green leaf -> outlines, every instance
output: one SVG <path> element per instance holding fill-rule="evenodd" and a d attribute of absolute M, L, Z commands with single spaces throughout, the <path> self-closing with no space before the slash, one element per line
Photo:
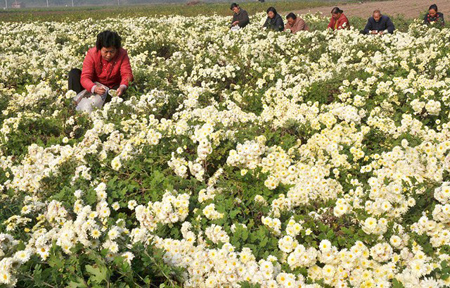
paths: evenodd
<path fill-rule="evenodd" d="M 63 268 L 64 264 L 64 259 L 59 257 L 58 253 L 56 254 L 51 254 L 47 262 L 48 262 L 49 266 L 58 270 L 62 268 Z"/>
<path fill-rule="evenodd" d="M 102 283 L 102 282 L 107 280 L 107 268 L 104 266 L 98 266 L 96 267 L 89 265 L 86 266 L 86 271 L 91 275 L 90 279 L 95 282 L 98 283 Z"/>
<path fill-rule="evenodd" d="M 234 210 L 230 212 L 229 215 L 231 219 L 233 219 L 237 217 L 235 216 L 239 214 L 239 210 Z"/>
<path fill-rule="evenodd" d="M 22 242 L 24 241 L 20 241 L 17 246 L 16 248 L 18 252 L 19 251 L 24 250 L 26 247 L 24 243 Z"/>
<path fill-rule="evenodd" d="M 242 240 L 244 240 L 244 241 L 248 239 L 248 233 L 249 233 L 247 229 L 243 229 L 242 232 Z"/>
<path fill-rule="evenodd" d="M 259 288 L 261 287 L 260 284 L 254 284 L 247 282 L 243 282 L 239 283 L 241 288 Z"/>
<path fill-rule="evenodd" d="M 68 288 L 78 288 L 87 287 L 85 283 L 84 284 L 84 280 L 80 277 L 77 277 L 76 282 L 75 281 L 71 281 L 68 285 Z"/>
<path fill-rule="evenodd" d="M 35 283 L 34 284 L 38 286 L 41 284 L 42 284 L 42 269 L 41 265 L 37 265 L 37 263 L 34 268 L 33 274 L 33 278 Z"/>
<path fill-rule="evenodd" d="M 267 244 L 268 240 L 269 239 L 265 237 L 261 239 L 260 243 L 260 247 L 265 247 Z"/>
<path fill-rule="evenodd" d="M 392 288 L 404 288 L 404 285 L 396 279 L 393 279 L 392 285 L 393 284 Z"/>

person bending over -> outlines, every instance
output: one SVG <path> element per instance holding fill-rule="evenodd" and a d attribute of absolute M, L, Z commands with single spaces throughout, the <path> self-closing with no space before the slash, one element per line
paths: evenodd
<path fill-rule="evenodd" d="M 282 17 L 279 15 L 274 7 L 269 7 L 267 10 L 267 18 L 263 27 L 264 27 L 270 30 L 277 31 L 283 31 L 284 29 L 284 25 Z"/>
<path fill-rule="evenodd" d="M 388 16 L 384 15 L 381 14 L 380 10 L 376 10 L 373 12 L 373 16 L 369 18 L 364 30 L 363 31 L 364 34 L 379 34 L 381 35 L 385 33 L 389 33 L 391 34 L 395 31 L 395 27 L 391 20 Z"/>
<path fill-rule="evenodd" d="M 236 3 L 232 3 L 230 9 L 234 12 L 231 25 L 232 30 L 233 29 L 243 28 L 246 26 L 250 23 L 248 13 L 244 10 L 237 4 Z"/>
<path fill-rule="evenodd" d="M 439 25 L 443 27 L 445 26 L 444 16 L 443 13 L 439 12 L 438 13 L 438 9 L 437 5 L 434 4 L 429 7 L 429 11 L 427 15 L 425 15 L 424 22 L 424 24 L 431 25 Z"/>
<path fill-rule="evenodd" d="M 332 18 L 331 16 L 330 22 L 328 26 L 328 28 L 334 30 L 349 29 L 350 25 L 349 21 L 345 15 L 343 14 L 343 10 L 339 9 L 338 7 L 334 7 L 331 12 Z"/>
<path fill-rule="evenodd" d="M 310 29 L 302 18 L 298 17 L 293 13 L 289 13 L 286 17 L 287 21 L 286 25 L 285 23 L 284 31 L 289 31 L 294 34 L 300 31 L 307 31 Z"/>
<path fill-rule="evenodd" d="M 97 36 L 96 46 L 89 49 L 83 63 L 82 70 L 76 69 L 72 69 L 69 74 L 69 90 L 72 90 L 79 94 L 81 92 L 88 92 L 78 102 L 77 110 L 92 110 L 91 106 L 102 107 L 110 89 L 117 89 L 117 96 L 123 96 L 133 78 L 132 70 L 127 52 L 121 45 L 121 37 L 115 32 L 107 30 L 100 33 Z M 91 102 L 89 106 L 88 100 Z"/>

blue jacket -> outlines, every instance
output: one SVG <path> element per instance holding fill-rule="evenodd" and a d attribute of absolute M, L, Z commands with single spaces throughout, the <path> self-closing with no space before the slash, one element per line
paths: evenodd
<path fill-rule="evenodd" d="M 388 16 L 382 15 L 379 21 L 377 23 L 373 17 L 369 18 L 364 30 L 364 34 L 368 34 L 372 31 L 379 31 L 377 32 L 388 30 L 388 32 L 392 34 L 394 32 L 395 28 L 394 24 L 392 22 Z"/>

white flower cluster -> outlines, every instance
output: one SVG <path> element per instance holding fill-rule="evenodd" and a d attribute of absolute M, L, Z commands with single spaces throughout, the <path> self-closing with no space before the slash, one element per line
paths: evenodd
<path fill-rule="evenodd" d="M 211 135 L 214 130 L 213 126 L 209 124 L 204 124 L 203 126 L 198 129 L 196 129 L 192 139 L 200 144 L 197 149 L 198 158 L 203 161 L 212 151 L 212 147 L 210 142 L 209 139 Z"/>
<path fill-rule="evenodd" d="M 263 225 L 264 225 L 271 229 L 274 233 L 278 235 L 281 234 L 281 221 L 277 218 L 265 217 L 263 216 L 261 220 L 262 220 Z"/>
<path fill-rule="evenodd" d="M 224 243 L 228 243 L 230 240 L 229 236 L 227 234 L 223 229 L 222 227 L 214 224 L 205 229 L 205 234 L 212 242 L 217 244 L 217 243 L 221 242 Z"/>
<path fill-rule="evenodd" d="M 244 144 L 238 144 L 235 150 L 231 150 L 227 159 L 227 164 L 231 166 L 237 166 L 244 167 L 250 169 L 255 169 L 261 161 L 260 157 L 265 151 L 265 147 L 264 145 L 265 141 L 265 137 L 259 137 L 258 139 L 244 142 Z"/>
<path fill-rule="evenodd" d="M 377 219 L 372 217 L 368 217 L 362 224 L 362 229 L 365 233 L 370 234 L 379 234 L 377 235 L 384 234 L 387 230 L 387 225 L 388 223 L 386 219 L 382 218 L 378 220 Z"/>
<path fill-rule="evenodd" d="M 77 200 L 73 209 L 76 216 L 74 220 L 60 202 L 54 200 L 49 203 L 30 202 L 28 205 L 33 207 L 29 209 L 35 212 L 42 212 L 36 219 L 39 221 L 33 228 L 34 233 L 24 249 L 17 251 L 12 255 L 8 255 L 11 251 L 15 251 L 15 246 L 19 243 L 13 237 L 7 234 L 0 234 L 0 252 L 2 259 L 0 262 L 0 273 L 2 277 L 0 283 L 14 285 L 16 279 L 14 273 L 14 269 L 23 264 L 29 261 L 31 256 L 36 254 L 40 256 L 42 260 L 46 260 L 50 254 L 50 250 L 53 244 L 61 247 L 62 251 L 67 254 L 72 254 L 72 248 L 79 243 L 85 247 L 91 249 L 109 249 L 106 260 L 111 261 L 121 253 L 127 257 L 130 262 L 134 255 L 130 252 L 121 252 L 123 244 L 129 233 L 128 229 L 124 227 L 124 223 L 123 219 L 119 219 L 114 225 L 109 225 L 109 209 L 106 200 L 106 185 L 102 183 L 95 188 L 98 200 L 96 210 L 88 205 L 84 205 L 82 199 Z M 76 192 L 80 199 L 83 193 L 80 190 Z"/>
<path fill-rule="evenodd" d="M 333 212 L 336 217 L 340 217 L 347 213 L 348 213 L 351 208 L 351 204 L 350 206 L 345 199 L 338 199 L 336 202 L 336 206 L 334 207 Z"/>
<path fill-rule="evenodd" d="M 189 198 L 190 198 L 188 194 L 179 194 L 178 196 L 176 192 L 171 192 L 167 191 L 163 196 L 161 201 L 153 202 L 149 202 L 146 206 L 142 205 L 138 205 L 135 209 L 136 213 L 136 218 L 139 222 L 141 224 L 141 228 L 144 228 L 152 232 L 156 227 L 158 223 L 166 224 L 180 222 L 184 221 L 188 215 L 189 211 L 188 207 L 189 205 Z"/>
<path fill-rule="evenodd" d="M 435 189 L 434 194 L 434 198 L 443 204 L 448 204 L 450 201 L 450 182 L 443 182 L 441 186 Z"/>
<path fill-rule="evenodd" d="M 219 212 L 215 210 L 215 204 L 209 204 L 211 205 L 207 205 L 203 210 L 203 214 L 206 215 L 204 216 L 210 220 L 214 220 L 223 218 L 224 217 L 224 213 L 219 213 Z"/>
<path fill-rule="evenodd" d="M 441 103 L 440 101 L 430 100 L 426 103 L 425 107 L 426 111 L 431 115 L 439 115 L 439 113 L 441 110 Z"/>
<path fill-rule="evenodd" d="M 176 157 L 174 152 L 172 152 L 172 157 L 170 161 L 168 163 L 169 167 L 173 169 L 176 175 L 185 178 L 189 175 L 187 174 L 188 170 L 188 163 L 184 158 Z"/>

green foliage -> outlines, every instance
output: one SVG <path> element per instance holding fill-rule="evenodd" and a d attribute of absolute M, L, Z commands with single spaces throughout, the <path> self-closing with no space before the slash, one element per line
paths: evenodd
<path fill-rule="evenodd" d="M 401 282 L 396 279 L 393 279 L 392 284 L 394 285 L 391 287 L 396 288 L 404 288 L 404 286 Z"/>
<path fill-rule="evenodd" d="M 258 284 L 254 284 L 247 282 L 243 282 L 239 284 L 242 285 L 239 287 L 244 288 L 258 288 L 262 287 Z"/>
<path fill-rule="evenodd" d="M 164 252 L 151 246 L 145 247 L 141 245 L 134 246 L 132 250 L 135 255 L 140 255 L 132 260 L 133 269 L 124 257 L 117 257 L 113 260 L 108 260 L 106 250 L 100 251 L 86 249 L 79 245 L 73 249 L 71 256 L 65 256 L 59 248 L 53 247 L 49 257 L 46 261 L 42 261 L 35 256 L 25 265 L 19 268 L 23 277 L 20 277 L 17 287 L 69 287 L 73 288 L 90 287 L 160 287 L 160 285 L 168 285 L 168 287 L 178 287 L 182 284 L 181 269 L 171 267 L 164 263 L 163 258 Z"/>

